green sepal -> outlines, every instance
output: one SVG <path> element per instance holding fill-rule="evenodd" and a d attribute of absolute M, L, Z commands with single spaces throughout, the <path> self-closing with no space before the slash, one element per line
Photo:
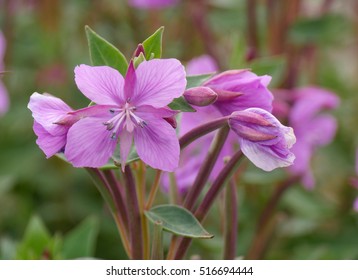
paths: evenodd
<path fill-rule="evenodd" d="M 196 110 L 190 105 L 189 104 L 183 97 L 178 97 L 180 98 L 176 98 L 167 106 L 173 110 L 178 110 L 184 112 L 196 112 Z"/>
<path fill-rule="evenodd" d="M 145 40 L 142 42 L 145 52 L 145 56 L 147 60 L 149 60 L 155 58 L 161 58 L 162 54 L 162 38 L 164 29 L 163 25 L 149 37 Z"/>
<path fill-rule="evenodd" d="M 124 77 L 128 67 L 128 63 L 124 55 L 114 46 L 96 33 L 88 26 L 86 26 L 85 29 L 88 42 L 89 49 L 92 65 L 96 66 L 100 66 L 105 65 L 117 69 Z"/>
<path fill-rule="evenodd" d="M 211 73 L 209 74 L 195 75 L 191 76 L 187 76 L 186 78 L 187 82 L 186 89 L 187 89 L 200 86 L 207 80 L 212 76 L 213 76 L 214 73 Z"/>

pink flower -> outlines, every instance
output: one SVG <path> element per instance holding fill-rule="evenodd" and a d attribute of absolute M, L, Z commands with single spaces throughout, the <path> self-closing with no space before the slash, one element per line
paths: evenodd
<path fill-rule="evenodd" d="M 257 107 L 271 111 L 273 97 L 267 86 L 271 78 L 267 76 L 260 77 L 253 73 L 247 70 L 230 70 L 214 76 L 204 83 L 201 87 L 206 87 L 218 94 L 218 98 L 213 104 L 206 107 L 198 107 L 192 106 L 196 109 L 196 113 L 183 113 L 180 125 L 179 135 L 183 135 L 187 132 L 196 127 L 223 116 L 228 116 L 233 112 L 247 109 L 251 107 Z M 192 185 L 200 167 L 202 162 L 206 155 L 215 133 L 210 133 L 191 144 L 182 151 L 179 168 L 176 169 L 175 174 L 177 181 L 178 188 L 182 192 L 186 191 Z M 225 158 L 232 156 L 235 150 L 238 150 L 239 141 L 235 132 L 231 131 L 224 145 L 212 172 L 210 175 L 210 180 L 214 180 L 223 167 Z M 216 69 L 210 63 L 206 63 L 208 57 L 203 55 L 203 58 L 196 59 L 188 63 L 190 74 L 198 74 L 209 73 Z M 164 176 L 162 181 L 165 188 L 169 187 L 169 179 Z M 203 60 L 204 64 L 200 65 Z"/>
<path fill-rule="evenodd" d="M 38 93 L 34 93 L 30 98 L 30 101 L 28 107 L 32 112 L 34 123 L 33 129 L 38 138 L 36 142 L 48 158 L 63 150 L 66 144 L 67 133 L 72 124 L 76 121 L 74 117 L 67 117 L 67 114 L 73 110 L 65 103 L 60 99 L 47 94 L 42 95 Z M 67 119 L 67 122 L 63 121 Z"/>
<path fill-rule="evenodd" d="M 245 69 L 239 70 L 231 70 L 223 72 L 215 76 L 204 82 L 203 86 L 208 87 L 218 94 L 218 98 L 214 105 L 224 116 L 230 115 L 232 112 L 246 109 L 252 107 L 262 108 L 267 111 L 272 112 L 272 107 L 273 95 L 267 88 L 271 78 L 270 76 L 259 76 Z"/>
<path fill-rule="evenodd" d="M 176 4 L 180 1 L 178 0 L 129 0 L 129 4 L 134 7 L 139 8 L 146 9 L 150 9 L 163 8 L 175 5 Z"/>
<path fill-rule="evenodd" d="M 97 104 L 91 107 L 101 106 L 101 115 L 91 116 L 81 119 L 70 128 L 67 135 L 67 142 L 65 150 L 65 157 L 76 167 L 99 167 L 105 164 L 113 154 L 119 141 L 120 147 L 119 151 L 123 169 L 131 148 L 133 139 L 140 158 L 151 167 L 167 171 L 172 171 L 177 167 L 179 159 L 179 145 L 174 128 L 162 118 L 172 117 L 175 112 L 165 107 L 174 99 L 182 95 L 186 85 L 185 72 L 183 67 L 177 59 L 155 59 L 141 63 L 136 70 L 131 62 L 125 78 L 116 70 L 107 66 L 93 66 L 81 65 L 75 68 L 75 80 L 78 87 L 84 95 Z"/>
<path fill-rule="evenodd" d="M 245 110 L 232 113 L 229 119 L 229 124 L 231 128 L 238 136 L 241 150 L 246 157 L 258 167 L 266 171 L 270 171 L 276 168 L 291 166 L 296 156 L 290 151 L 296 139 L 292 128 L 282 125 L 271 113 L 259 108 L 250 108 Z"/>
<path fill-rule="evenodd" d="M 201 56 L 194 58 L 188 62 L 186 69 L 188 75 L 199 75 L 209 73 L 213 73 L 219 70 L 216 62 L 215 61 L 211 56 L 207 55 L 201 55 Z"/>
<path fill-rule="evenodd" d="M 324 89 L 316 87 L 303 87 L 305 88 L 294 89 L 293 93 L 294 95 L 294 104 L 290 111 L 289 122 L 293 128 L 297 137 L 297 141 L 292 150 L 296 157 L 295 163 L 291 166 L 290 170 L 293 174 L 302 175 L 302 183 L 308 188 L 312 188 L 314 185 L 314 178 L 310 166 L 311 157 L 317 148 L 329 144 L 333 139 L 336 133 L 337 125 L 335 118 L 327 113 L 321 113 L 325 109 L 332 109 L 337 107 L 339 103 L 339 98 L 333 93 Z"/>
<path fill-rule="evenodd" d="M 3 61 L 5 53 L 6 43 L 5 38 L 0 30 L 0 115 L 4 114 L 8 109 L 9 105 L 9 100 L 7 91 L 4 85 L 1 80 L 1 72 L 4 71 L 4 66 Z"/>

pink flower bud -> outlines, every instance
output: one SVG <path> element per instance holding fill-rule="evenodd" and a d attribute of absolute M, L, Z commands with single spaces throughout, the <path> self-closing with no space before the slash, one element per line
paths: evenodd
<path fill-rule="evenodd" d="M 185 91 L 184 93 L 184 97 L 188 103 L 189 103 L 196 106 L 207 106 L 213 103 L 217 100 L 218 95 L 211 89 L 208 87 L 204 87 L 200 86 L 202 87 L 197 87 L 191 88 Z"/>
<path fill-rule="evenodd" d="M 145 57 L 145 52 L 144 48 L 142 44 L 138 44 L 137 48 L 136 49 L 133 54 L 133 58 L 138 57 L 139 57 L 142 52 Z"/>

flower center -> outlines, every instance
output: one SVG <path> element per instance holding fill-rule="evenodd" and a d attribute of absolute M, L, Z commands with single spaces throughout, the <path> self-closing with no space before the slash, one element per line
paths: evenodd
<path fill-rule="evenodd" d="M 113 131 L 110 138 L 115 139 L 117 134 L 120 129 L 126 129 L 129 133 L 133 132 L 134 128 L 139 126 L 140 127 L 144 127 L 147 123 L 135 114 L 136 107 L 131 105 L 128 101 L 120 108 L 113 108 L 109 110 L 110 113 L 114 115 L 109 121 L 103 123 L 106 127 L 107 125 L 107 130 L 112 131 Z"/>

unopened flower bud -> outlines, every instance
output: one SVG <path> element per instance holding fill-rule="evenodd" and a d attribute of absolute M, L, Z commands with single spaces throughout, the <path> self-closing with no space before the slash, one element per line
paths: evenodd
<path fill-rule="evenodd" d="M 189 89 L 184 92 L 184 97 L 188 103 L 197 106 L 207 106 L 213 103 L 217 100 L 217 95 L 213 90 L 208 87 L 195 87 Z"/>
<path fill-rule="evenodd" d="M 142 44 L 138 44 L 137 48 L 136 49 L 133 54 L 133 58 L 141 56 L 139 55 L 142 54 L 145 56 L 145 52 L 144 48 Z"/>

